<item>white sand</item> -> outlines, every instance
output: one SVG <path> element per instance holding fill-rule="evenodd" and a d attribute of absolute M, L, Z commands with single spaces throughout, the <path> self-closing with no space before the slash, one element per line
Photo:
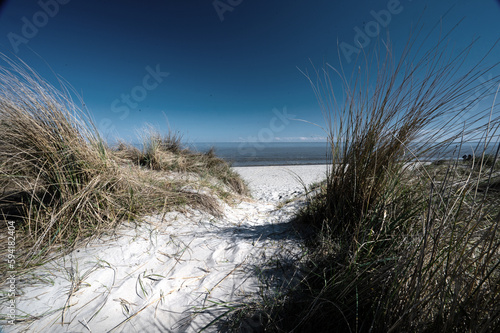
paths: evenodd
<path fill-rule="evenodd" d="M 301 245 L 288 222 L 297 208 L 291 204 L 277 211 L 275 198 L 302 189 L 302 185 L 294 178 L 293 172 L 307 184 L 323 179 L 326 166 L 293 166 L 289 167 L 255 167 L 235 168 L 250 185 L 254 198 L 266 198 L 258 201 L 244 200 L 232 206 L 224 204 L 225 217 L 219 218 L 194 210 L 184 214 L 174 212 L 161 216 L 148 217 L 138 226 L 131 224 L 121 226 L 115 235 L 102 237 L 62 258 L 50 262 L 18 280 L 18 289 L 22 293 L 17 300 L 17 317 L 24 320 L 14 325 L 2 323 L 4 332 L 196 332 L 233 307 L 259 300 L 259 293 L 286 286 L 302 253 Z M 0 313 L 6 314 L 6 303 L 2 302 Z M 212 325 L 206 331 L 217 331 L 217 325 Z M 288 266 L 293 268 L 287 271 L 279 268 Z M 259 326 L 249 320 L 246 325 Z"/>
<path fill-rule="evenodd" d="M 280 196 L 285 197 L 292 193 L 304 192 L 304 185 L 310 185 L 325 179 L 325 174 L 327 169 L 327 165 L 292 165 L 288 166 L 265 166 L 237 167 L 233 168 L 247 181 L 254 198 L 269 201 L 279 200 Z"/>

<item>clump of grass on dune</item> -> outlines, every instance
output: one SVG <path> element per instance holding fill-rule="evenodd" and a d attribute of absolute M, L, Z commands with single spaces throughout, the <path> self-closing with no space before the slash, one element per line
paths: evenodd
<path fill-rule="evenodd" d="M 142 138 L 142 150 L 124 143 L 119 144 L 117 150 L 117 156 L 130 161 L 137 165 L 143 166 L 152 170 L 192 173 L 209 176 L 220 181 L 236 193 L 246 195 L 249 193 L 246 185 L 236 172 L 233 171 L 228 163 L 222 159 L 216 156 L 213 148 L 206 153 L 194 152 L 188 149 L 183 148 L 181 143 L 182 135 L 170 131 L 164 136 L 157 130 L 151 126 L 149 126 L 141 132 Z"/>
<path fill-rule="evenodd" d="M 0 82 L 1 86 L 0 105 L 0 133 L 2 169 L 0 174 L 8 196 L 3 200 L 15 199 L 19 216 L 11 217 L 23 219 L 22 229 L 26 231 L 31 242 L 35 243 L 37 248 L 48 245 L 52 239 L 74 239 L 79 229 L 100 225 L 103 219 L 100 205 L 111 205 L 112 201 L 106 200 L 105 193 L 116 186 L 119 176 L 109 165 L 105 149 L 98 149 L 102 144 L 71 102 L 47 84 L 34 73 L 20 67 L 10 70 L 4 67 L 1 71 Z M 69 220 L 77 221 L 76 228 Z"/>
<path fill-rule="evenodd" d="M 0 215 L 3 220 L 15 221 L 17 235 L 16 240 L 17 261 L 20 269 L 36 264 L 55 248 L 68 250 L 79 241 L 112 229 L 124 220 L 135 219 L 145 214 L 180 209 L 186 206 L 205 209 L 214 214 L 220 214 L 220 209 L 215 198 L 209 192 L 196 190 L 199 185 L 178 177 L 169 177 L 161 172 L 134 166 L 124 167 L 117 159 L 115 153 L 103 142 L 89 117 L 70 100 L 67 94 L 63 94 L 47 83 L 25 65 L 19 65 L 3 57 L 8 66 L 0 68 Z M 173 154 L 183 154 L 174 147 L 168 147 Z M 2 247 L 2 253 L 7 249 Z"/>
<path fill-rule="evenodd" d="M 414 45 L 417 39 L 412 37 L 396 62 L 390 44 L 365 56 L 364 71 L 359 70 L 349 77 L 336 70 L 333 78 L 331 65 L 315 72 L 314 78 L 308 75 L 326 119 L 331 147 L 332 166 L 322 191 L 301 214 L 300 220 L 316 230 L 303 280 L 296 289 L 277 301 L 268 313 L 268 331 L 323 332 L 332 331 L 351 332 L 488 332 L 500 329 L 500 213 L 495 185 L 498 181 L 498 142 L 500 119 L 496 105 L 482 110 L 473 109 L 473 118 L 467 121 L 465 131 L 463 121 L 469 112 L 481 99 L 493 94 L 499 82 L 498 76 L 480 84 L 478 77 L 486 77 L 499 63 L 489 66 L 481 62 L 467 66 L 467 55 L 472 45 L 458 53 L 445 49 L 447 35 L 426 52 Z M 415 163 L 422 158 L 432 156 L 439 160 L 439 152 L 456 143 L 460 151 L 460 140 L 483 141 L 484 151 L 477 152 L 475 163 L 478 167 L 466 167 L 461 160 L 433 164 Z M 343 86 L 343 102 L 337 100 L 336 75 Z M 485 155 L 493 146 L 497 154 Z"/>

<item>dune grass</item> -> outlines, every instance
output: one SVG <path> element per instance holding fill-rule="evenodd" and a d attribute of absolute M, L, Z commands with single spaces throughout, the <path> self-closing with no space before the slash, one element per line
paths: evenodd
<path fill-rule="evenodd" d="M 389 43 L 379 46 L 370 54 L 362 55 L 363 60 L 350 77 L 329 65 L 306 76 L 310 81 L 326 120 L 328 137 L 331 146 L 332 165 L 321 191 L 299 215 L 299 222 L 315 230 L 315 236 L 309 241 L 310 256 L 303 270 L 303 280 L 296 288 L 280 297 L 266 299 L 258 311 L 266 313 L 266 331 L 291 332 L 491 332 L 500 329 L 500 217 L 498 185 L 500 175 L 498 157 L 500 119 L 496 102 L 482 108 L 478 107 L 483 98 L 494 96 L 500 81 L 497 75 L 484 82 L 477 79 L 493 72 L 499 63 L 488 65 L 485 59 L 471 65 L 467 57 L 474 43 L 460 51 L 447 49 L 449 35 L 445 34 L 434 47 L 425 51 L 417 44 L 418 36 L 412 36 L 398 58 Z M 483 149 L 476 151 L 471 161 L 465 162 L 460 158 L 463 142 L 481 141 Z M 443 160 L 440 153 L 455 146 L 457 159 L 438 163 L 417 162 L 430 157 Z M 338 97 L 338 81 L 342 87 L 342 98 Z"/>
<path fill-rule="evenodd" d="M 162 135 L 158 130 L 151 126 L 147 126 L 141 131 L 142 145 L 142 150 L 128 144 L 120 142 L 116 150 L 116 155 L 137 165 L 146 167 L 152 170 L 163 171 L 179 171 L 187 173 L 193 173 L 219 180 L 232 191 L 239 194 L 245 195 L 249 194 L 247 187 L 243 180 L 234 172 L 226 161 L 216 156 L 215 152 L 213 148 L 205 153 L 195 152 L 191 150 L 183 148 L 181 143 L 182 136 L 178 133 L 170 131 L 165 135 Z"/>
<path fill-rule="evenodd" d="M 7 65 L 0 68 L 0 220 L 16 222 L 16 257 L 19 270 L 38 264 L 49 255 L 70 249 L 78 242 L 111 230 L 123 221 L 139 219 L 143 215 L 176 209 L 181 210 L 188 206 L 206 210 L 216 215 L 221 212 L 213 191 L 217 186 L 177 175 L 184 172 L 208 173 L 218 181 L 229 186 L 228 191 L 246 192 L 246 186 L 224 161 L 211 154 L 196 154 L 180 149 L 179 137 L 167 135 L 161 138 L 155 134 L 148 139 L 150 144 L 144 152 L 136 152 L 127 145 L 125 150 L 112 151 L 101 138 L 88 114 L 79 109 L 66 92 L 62 93 L 46 82 L 27 66 L 3 58 Z M 8 271 L 4 260 L 0 265 L 2 274 Z M 1 252 L 5 254 L 7 241 L 0 244 Z M 123 163 L 124 156 L 137 163 Z M 3 229 L 8 223 L 2 223 Z"/>

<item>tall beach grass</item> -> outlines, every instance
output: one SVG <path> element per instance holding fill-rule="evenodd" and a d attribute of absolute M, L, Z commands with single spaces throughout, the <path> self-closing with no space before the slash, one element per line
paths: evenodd
<path fill-rule="evenodd" d="M 78 242 L 111 230 L 123 221 L 138 219 L 144 215 L 188 207 L 200 208 L 217 215 L 221 212 L 212 188 L 217 188 L 220 193 L 245 193 L 246 186 L 237 175 L 232 172 L 227 164 L 212 154 L 196 154 L 181 150 L 178 138 L 171 135 L 160 137 L 155 133 L 149 135 L 150 146 L 143 152 L 136 152 L 126 145 L 124 149 L 117 151 L 109 148 L 99 135 L 89 115 L 72 101 L 68 92 L 55 89 L 24 64 L 2 57 L 5 65 L 0 68 L 0 217 L 3 229 L 8 221 L 14 221 L 16 228 L 16 251 L 18 270 L 38 264 L 51 253 L 62 253 L 53 249 L 68 250 Z M 210 173 L 215 180 L 228 186 L 224 189 L 210 181 L 202 182 L 175 175 L 189 171 L 204 177 L 203 173 Z M 8 270 L 4 261 L 0 268 L 5 274 Z M 7 240 L 0 247 L 5 255 Z M 167 154 L 171 160 L 162 160 Z M 130 163 L 123 163 L 127 158 Z"/>
<path fill-rule="evenodd" d="M 500 116 L 497 103 L 491 100 L 486 106 L 480 102 L 488 97 L 496 97 L 500 83 L 497 59 L 491 64 L 487 54 L 478 62 L 471 63 L 468 57 L 474 43 L 462 50 L 452 50 L 449 45 L 449 34 L 444 34 L 431 49 L 422 48 L 430 42 L 426 39 L 420 45 L 418 32 L 398 55 L 389 42 L 379 44 L 372 53 L 362 54 L 351 76 L 346 75 L 343 69 L 327 65 L 307 75 L 324 115 L 331 148 L 332 163 L 325 185 L 298 217 L 300 222 L 316 231 L 310 242 L 310 254 L 303 270 L 303 279 L 296 289 L 276 299 L 267 299 L 261 307 L 267 315 L 267 330 L 281 332 L 491 332 L 500 330 L 500 211 L 498 185 L 500 178 L 498 157 Z M 464 145 L 472 141 L 481 141 L 482 150 L 476 150 L 470 161 L 463 161 L 460 156 Z M 456 149 L 456 158 L 439 163 L 418 162 L 431 156 L 438 162 L 442 151 Z M 495 45 L 489 52 L 499 52 Z M 497 152 L 487 156 L 486 151 Z"/>

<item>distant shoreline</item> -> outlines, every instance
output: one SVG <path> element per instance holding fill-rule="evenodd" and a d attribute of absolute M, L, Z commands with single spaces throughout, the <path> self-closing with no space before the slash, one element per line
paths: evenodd
<path fill-rule="evenodd" d="M 249 165 L 243 164 L 239 164 L 232 163 L 231 166 L 233 168 L 240 168 L 267 167 L 287 167 L 308 166 L 314 166 L 329 165 L 332 163 L 323 162 L 321 163 L 298 163 L 292 164 L 288 163 L 284 164 L 247 164 Z M 229 164 L 232 161 L 228 161 Z"/>
<path fill-rule="evenodd" d="M 271 142 L 269 143 L 247 142 L 243 147 L 241 142 L 216 142 L 212 143 L 204 142 L 185 144 L 183 145 L 194 152 L 207 153 L 212 147 L 216 156 L 223 159 L 229 163 L 234 167 L 259 166 L 311 165 L 331 164 L 331 155 L 327 149 L 324 142 Z M 473 154 L 476 149 L 482 147 L 480 143 L 474 142 L 461 145 L 461 149 L 455 145 L 451 145 L 447 148 L 443 148 L 440 153 L 434 157 L 430 155 L 424 156 L 417 161 L 421 162 L 432 162 L 442 160 L 455 160 L 461 161 L 463 155 Z M 495 147 L 489 147 L 487 152 L 492 154 Z M 413 161 L 418 160 L 408 154 L 406 157 Z M 135 147 L 141 149 L 141 145 L 136 144 Z"/>
<path fill-rule="evenodd" d="M 232 166 L 230 167 L 259 167 L 276 166 L 280 167 L 293 166 L 306 166 L 323 165 L 327 165 L 331 164 L 325 161 L 321 162 L 317 162 L 307 163 L 308 162 L 300 163 L 292 163 L 288 162 L 280 163 L 275 162 L 265 163 L 251 163 L 234 162 L 230 160 L 224 159 L 225 160 Z"/>

